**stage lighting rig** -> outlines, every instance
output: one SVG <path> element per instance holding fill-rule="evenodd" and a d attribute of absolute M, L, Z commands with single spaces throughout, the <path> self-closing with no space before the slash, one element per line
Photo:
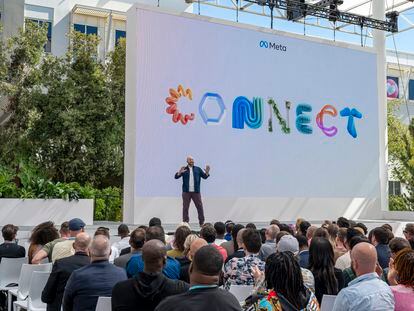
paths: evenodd
<path fill-rule="evenodd" d="M 338 22 L 360 26 L 362 28 L 370 28 L 394 33 L 398 31 L 398 12 L 390 12 L 386 14 L 386 19 L 385 21 L 346 12 L 341 12 L 338 8 L 343 2 L 343 0 L 322 0 L 314 4 L 305 3 L 305 0 L 244 0 L 244 1 L 263 6 L 268 6 L 271 12 L 271 17 L 273 21 L 273 9 L 279 9 L 286 10 L 288 20 L 296 21 L 307 16 L 312 16 L 328 20 L 335 23 Z M 273 27 L 273 22 L 270 23 Z"/>

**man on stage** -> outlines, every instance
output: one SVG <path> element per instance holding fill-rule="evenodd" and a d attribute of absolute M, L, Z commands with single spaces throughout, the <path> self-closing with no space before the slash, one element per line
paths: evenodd
<path fill-rule="evenodd" d="M 194 166 L 194 160 L 191 156 L 187 156 L 187 166 L 180 169 L 175 175 L 175 179 L 183 178 L 182 192 L 183 204 L 183 222 L 189 222 L 189 206 L 192 199 L 197 209 L 199 222 L 200 226 L 204 224 L 204 214 L 200 191 L 200 186 L 201 178 L 206 179 L 209 177 L 210 168 L 208 164 L 206 167 L 204 172 L 200 167 Z"/>

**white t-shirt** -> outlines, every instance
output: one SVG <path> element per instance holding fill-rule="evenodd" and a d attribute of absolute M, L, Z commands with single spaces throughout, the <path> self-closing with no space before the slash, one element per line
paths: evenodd
<path fill-rule="evenodd" d="M 350 253 L 348 250 L 348 252 L 338 258 L 335 264 L 335 268 L 342 270 L 344 270 L 347 268 L 351 267 L 351 260 Z"/>
<path fill-rule="evenodd" d="M 117 242 L 115 242 L 112 246 L 118 249 L 119 253 L 120 252 L 124 249 L 130 247 L 129 242 L 129 236 L 127 236 Z"/>
<path fill-rule="evenodd" d="M 194 192 L 194 182 L 193 167 L 189 167 L 189 192 Z"/>

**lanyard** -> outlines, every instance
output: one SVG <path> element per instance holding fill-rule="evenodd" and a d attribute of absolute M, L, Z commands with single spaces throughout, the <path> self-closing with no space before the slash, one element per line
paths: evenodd
<path fill-rule="evenodd" d="M 195 286 L 191 286 L 189 290 L 192 291 L 190 290 L 200 289 L 211 288 L 215 288 L 218 286 L 216 285 L 193 285 Z"/>

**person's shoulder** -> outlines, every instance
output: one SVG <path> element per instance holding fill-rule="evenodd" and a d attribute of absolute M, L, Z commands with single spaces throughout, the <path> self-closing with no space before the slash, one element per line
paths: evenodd
<path fill-rule="evenodd" d="M 134 278 L 129 278 L 131 279 L 124 280 L 119 282 L 114 285 L 113 289 L 113 293 L 118 293 L 116 292 L 123 293 L 124 293 L 130 289 L 134 288 L 136 281 L 136 279 Z"/>
<path fill-rule="evenodd" d="M 188 295 L 188 292 L 186 292 L 181 294 L 170 296 L 162 300 L 160 304 L 156 307 L 155 311 L 159 311 L 174 310 L 176 309 L 177 305 L 179 305 L 184 301 L 186 300 L 186 296 Z"/>

